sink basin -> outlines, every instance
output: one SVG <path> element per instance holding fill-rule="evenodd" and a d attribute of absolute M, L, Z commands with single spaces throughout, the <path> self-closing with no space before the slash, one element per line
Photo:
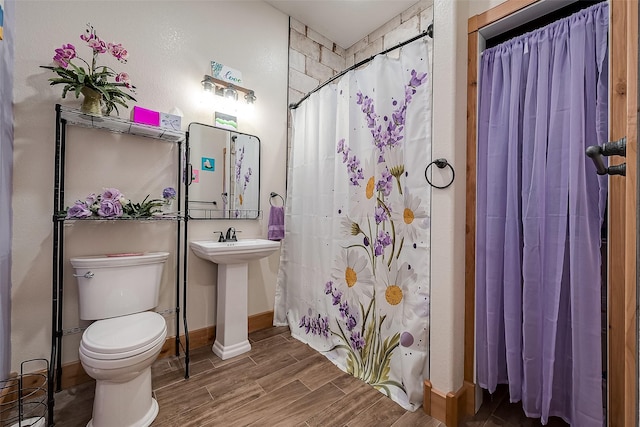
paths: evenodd
<path fill-rule="evenodd" d="M 248 265 L 249 261 L 265 257 L 279 249 L 280 242 L 261 239 L 241 239 L 235 242 L 201 241 L 191 241 L 190 246 L 192 250 L 198 257 L 218 264 L 217 287 L 216 337 L 212 348 L 213 352 L 223 360 L 248 352 L 251 348 L 248 338 Z"/>
<path fill-rule="evenodd" d="M 243 263 L 268 256 L 280 247 L 280 242 L 262 239 L 241 239 L 234 242 L 202 241 L 194 241 L 190 242 L 190 247 L 197 256 L 203 259 L 219 264 L 230 264 Z"/>

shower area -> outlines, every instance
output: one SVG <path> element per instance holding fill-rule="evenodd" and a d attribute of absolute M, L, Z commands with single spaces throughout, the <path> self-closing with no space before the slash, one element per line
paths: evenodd
<path fill-rule="evenodd" d="M 473 236 L 467 239 L 467 265 L 475 274 L 467 279 L 468 300 L 474 297 L 475 320 L 467 322 L 467 343 L 474 342 L 475 354 L 465 356 L 465 377 L 493 393 L 497 384 L 507 384 L 511 402 L 520 402 L 527 416 L 545 421 L 558 416 L 573 426 L 637 425 L 637 378 L 636 337 L 624 332 L 637 329 L 636 277 L 635 252 L 636 190 L 635 153 L 609 149 L 624 143 L 635 144 L 637 92 L 637 47 L 637 4 L 593 1 L 557 2 L 532 1 L 518 10 L 492 16 L 478 15 L 470 19 L 469 45 L 478 50 L 470 52 L 471 75 L 477 75 L 477 91 L 470 78 L 468 107 L 476 113 L 467 125 L 476 129 L 467 142 L 476 160 L 470 160 L 469 176 L 478 177 L 472 213 Z M 604 163 L 594 165 L 587 155 L 593 149 L 604 154 Z M 627 177 L 621 176 L 626 159 Z M 629 25 L 622 31 L 619 22 Z"/>
<path fill-rule="evenodd" d="M 471 413 L 481 405 L 471 397 L 476 383 L 492 392 L 498 384 L 508 384 L 512 402 L 521 401 L 527 416 L 544 420 L 557 416 L 576 425 L 602 425 L 609 416 L 619 417 L 620 402 L 609 396 L 620 396 L 625 381 L 608 370 L 621 365 L 621 325 L 636 318 L 610 308 L 624 301 L 605 285 L 620 270 L 619 259 L 607 266 L 614 230 L 606 228 L 609 200 L 619 198 L 618 181 L 598 176 L 584 149 L 620 138 L 609 124 L 609 58 L 622 52 L 608 49 L 613 31 L 607 2 L 578 1 L 581 5 L 565 15 L 485 45 L 471 29 L 481 21 L 478 15 L 469 20 L 468 108 L 479 112 L 467 124 L 466 237 L 448 253 L 453 258 L 466 250 L 464 306 L 442 297 L 440 259 L 442 227 L 435 224 L 442 194 L 457 197 L 446 189 L 455 172 L 438 149 L 432 149 L 432 131 L 437 141 L 441 127 L 431 129 L 434 110 L 442 109 L 443 96 L 432 80 L 432 39 L 424 36 L 363 62 L 328 79 L 327 84 L 301 92 L 290 112 L 291 147 L 288 160 L 286 238 L 283 244 L 274 311 L 275 324 L 288 325 L 293 336 L 324 354 L 342 370 L 365 381 L 407 409 L 414 410 L 424 403 L 428 411 Z M 445 318 L 464 319 L 464 325 L 451 327 L 452 341 L 446 341 L 432 324 Z M 461 48 L 446 41 L 447 29 L 436 29 L 439 47 Z M 455 379 L 459 364 L 464 368 L 462 387 Z M 457 333 L 464 334 L 464 349 L 456 347 Z M 637 403 L 625 397 L 624 407 L 637 409 Z M 530 0 L 527 5 L 549 5 L 555 2 Z M 435 347 L 449 343 L 458 353 Z M 518 114 L 533 118 L 533 122 L 519 122 Z M 458 283 L 456 272 L 445 280 Z"/>
<path fill-rule="evenodd" d="M 420 33 L 338 73 L 291 105 L 291 145 L 288 163 L 286 227 L 274 309 L 274 323 L 288 325 L 294 337 L 322 353 L 339 368 L 371 385 L 406 409 L 417 410 L 423 403 L 423 381 L 429 377 L 431 206 L 431 186 L 428 179 L 438 183 L 443 177 L 439 171 L 425 177 L 425 171 L 432 162 L 431 145 L 432 88 L 431 67 L 431 21 L 421 20 L 423 13 L 414 14 L 422 29 Z"/>

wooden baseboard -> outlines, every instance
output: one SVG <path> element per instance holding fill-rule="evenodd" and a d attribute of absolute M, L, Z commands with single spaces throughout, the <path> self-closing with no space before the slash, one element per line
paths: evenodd
<path fill-rule="evenodd" d="M 64 389 L 70 388 L 92 380 L 85 372 L 79 361 L 73 361 L 62 366 L 61 388 Z M 202 347 L 208 346 L 212 346 L 215 338 L 215 326 L 211 326 L 189 332 L 189 347 L 191 350 Z M 260 330 L 269 328 L 273 326 L 273 311 L 269 311 L 249 316 L 248 321 L 248 332 L 251 333 Z M 176 354 L 175 336 L 166 339 L 162 349 L 158 358 L 170 357 Z M 183 349 L 185 345 L 185 336 L 181 334 L 180 339 Z"/>
<path fill-rule="evenodd" d="M 250 333 L 269 328 L 273 326 L 274 320 L 274 314 L 272 310 L 265 312 L 253 315 L 248 318 L 248 332 Z"/>
<path fill-rule="evenodd" d="M 452 392 L 444 393 L 433 388 L 430 380 L 425 380 L 423 388 L 424 392 L 423 403 L 423 409 L 426 414 L 442 422 L 447 426 L 452 427 L 458 427 L 458 422 L 466 416 L 475 413 L 475 387 L 473 383 L 464 382 L 463 386 L 455 393 Z"/>
<path fill-rule="evenodd" d="M 8 379 L 4 380 L 0 383 L 0 408 L 4 407 L 5 402 L 9 402 L 15 400 L 17 396 L 18 386 L 18 374 L 13 371 Z M 0 413 L 2 412 L 0 409 Z"/>

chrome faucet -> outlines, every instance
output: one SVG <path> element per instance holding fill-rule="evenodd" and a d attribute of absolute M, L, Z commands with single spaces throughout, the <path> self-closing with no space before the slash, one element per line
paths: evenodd
<path fill-rule="evenodd" d="M 226 233 L 225 237 L 225 241 L 237 241 L 236 232 L 235 228 L 230 226 Z"/>

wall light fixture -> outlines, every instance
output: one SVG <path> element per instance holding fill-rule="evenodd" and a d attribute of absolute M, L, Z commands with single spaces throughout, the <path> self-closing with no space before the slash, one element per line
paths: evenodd
<path fill-rule="evenodd" d="M 238 100 L 238 92 L 243 93 L 245 101 L 249 104 L 253 104 L 256 100 L 255 92 L 254 91 L 216 78 L 209 75 L 204 75 L 204 78 L 201 82 L 204 92 L 210 92 L 220 96 L 234 100 Z"/>

